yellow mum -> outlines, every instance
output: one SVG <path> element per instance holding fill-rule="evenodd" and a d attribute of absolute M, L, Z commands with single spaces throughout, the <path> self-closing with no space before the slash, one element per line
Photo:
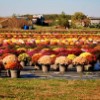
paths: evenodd
<path fill-rule="evenodd" d="M 75 57 L 76 59 L 76 55 L 72 54 L 69 54 L 67 57 L 68 59 L 73 60 Z"/>
<path fill-rule="evenodd" d="M 83 52 L 85 53 L 81 53 L 80 56 L 82 57 L 86 57 L 92 55 L 92 54 L 88 52 Z"/>

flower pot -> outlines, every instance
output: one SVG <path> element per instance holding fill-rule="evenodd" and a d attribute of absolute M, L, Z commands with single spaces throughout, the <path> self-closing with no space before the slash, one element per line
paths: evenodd
<path fill-rule="evenodd" d="M 42 72 L 44 72 L 44 73 L 49 71 L 50 67 L 49 65 L 42 65 Z"/>
<path fill-rule="evenodd" d="M 20 70 L 10 70 L 11 76 L 11 78 L 19 78 L 20 76 Z"/>
<path fill-rule="evenodd" d="M 32 67 L 36 70 L 42 70 L 42 65 L 37 63 L 33 64 L 32 63 Z"/>
<path fill-rule="evenodd" d="M 89 71 L 90 69 L 90 67 L 92 67 L 89 63 L 88 65 L 84 65 L 84 69 L 85 71 Z"/>
<path fill-rule="evenodd" d="M 59 69 L 60 73 L 64 73 L 66 70 L 66 66 L 64 65 L 59 65 Z"/>
<path fill-rule="evenodd" d="M 10 77 L 11 77 L 11 73 L 9 69 L 7 71 L 6 69 L 7 76 Z"/>
<path fill-rule="evenodd" d="M 54 64 L 50 66 L 51 69 L 55 71 L 59 71 L 59 66 L 55 64 Z"/>
<path fill-rule="evenodd" d="M 74 68 L 73 67 L 73 64 L 69 64 L 68 67 L 70 69 Z"/>
<path fill-rule="evenodd" d="M 33 64 L 31 60 L 29 63 L 29 66 L 32 66 Z"/>
<path fill-rule="evenodd" d="M 40 67 L 39 66 L 35 64 L 34 67 L 35 70 L 40 70 Z"/>
<path fill-rule="evenodd" d="M 20 63 L 23 68 L 25 67 L 25 65 L 24 61 L 21 61 Z"/>
<path fill-rule="evenodd" d="M 76 68 L 77 72 L 79 73 L 83 71 L 83 67 L 81 65 L 77 65 Z"/>

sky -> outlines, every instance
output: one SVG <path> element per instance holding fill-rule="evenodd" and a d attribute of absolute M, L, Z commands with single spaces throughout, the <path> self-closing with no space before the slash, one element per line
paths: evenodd
<path fill-rule="evenodd" d="M 70 14 L 71 15 L 75 13 L 76 12 L 82 12 L 86 15 L 90 17 L 100 17 L 100 0 L 0 0 L 0 16 L 6 17 L 7 16 L 12 16 L 14 14 L 18 15 L 29 14 L 62 14 L 60 13 L 65 12 L 66 14 Z"/>

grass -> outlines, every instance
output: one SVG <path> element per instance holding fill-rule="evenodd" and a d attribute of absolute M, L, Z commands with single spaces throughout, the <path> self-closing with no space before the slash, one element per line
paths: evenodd
<path fill-rule="evenodd" d="M 32 33 L 36 32 L 39 33 L 37 32 L 42 33 L 48 32 L 46 33 L 55 32 L 61 33 L 59 32 L 64 33 L 68 33 L 66 32 L 72 33 L 77 32 L 78 33 L 82 33 L 82 31 L 85 32 L 97 33 L 100 34 L 100 29 L 92 28 L 87 28 L 77 29 L 73 29 L 71 28 L 67 30 L 63 28 L 57 28 L 54 26 L 44 26 L 34 25 L 34 29 L 30 30 L 16 29 L 0 29 L 0 33 L 31 33 L 32 31 Z"/>
<path fill-rule="evenodd" d="M 47 79 L 42 80 L 44 79 L 6 79 L 8 78 L 2 79 L 1 77 L 0 82 L 0 100 L 88 100 L 100 100 L 100 80 L 75 80 L 53 79 L 45 80 Z"/>
<path fill-rule="evenodd" d="M 41 31 L 80 31 L 78 32 L 83 31 L 100 31 L 100 29 L 94 28 L 86 28 L 74 29 L 70 28 L 67 30 L 63 28 L 57 28 L 54 26 L 44 26 L 34 25 L 35 30 L 39 31 L 43 30 Z"/>

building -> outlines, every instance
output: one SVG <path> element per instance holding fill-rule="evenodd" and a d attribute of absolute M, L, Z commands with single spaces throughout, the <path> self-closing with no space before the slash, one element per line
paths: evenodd
<path fill-rule="evenodd" d="M 44 21 L 44 19 L 43 15 L 33 15 L 33 20 L 32 18 L 33 24 L 43 25 Z"/>
<path fill-rule="evenodd" d="M 91 24 L 100 24 L 100 17 L 90 17 L 90 20 Z"/>

